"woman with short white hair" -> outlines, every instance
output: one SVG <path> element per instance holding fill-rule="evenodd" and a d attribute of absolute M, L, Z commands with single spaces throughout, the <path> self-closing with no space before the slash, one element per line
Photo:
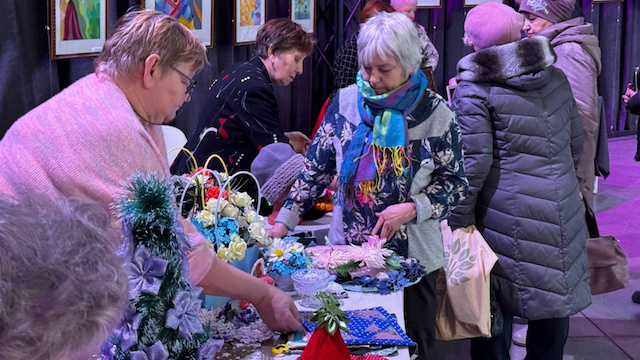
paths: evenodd
<path fill-rule="evenodd" d="M 281 237 L 296 226 L 301 214 L 312 206 L 337 174 L 338 186 L 329 237 L 332 244 L 361 244 L 374 234 L 386 239 L 391 248 L 402 255 L 417 258 L 428 272 L 419 283 L 404 290 L 406 327 L 408 335 L 417 343 L 418 359 L 426 359 L 435 338 L 435 318 L 437 303 L 435 294 L 436 270 L 444 265 L 444 254 L 439 222 L 447 216 L 463 197 L 468 185 L 463 166 L 460 132 L 457 120 L 442 98 L 426 90 L 426 77 L 419 69 L 422 57 L 418 50 L 420 42 L 412 22 L 406 16 L 396 13 L 378 13 L 362 25 L 358 39 L 358 54 L 360 65 L 356 84 L 340 89 L 331 103 L 304 160 L 304 168 L 296 180 L 270 232 L 270 236 Z"/>

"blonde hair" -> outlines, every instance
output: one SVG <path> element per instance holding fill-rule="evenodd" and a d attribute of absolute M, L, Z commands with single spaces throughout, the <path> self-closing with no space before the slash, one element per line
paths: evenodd
<path fill-rule="evenodd" d="M 199 70 L 207 63 L 206 48 L 194 34 L 174 18 L 160 12 L 148 10 L 130 11 L 119 19 L 112 34 L 105 43 L 101 53 L 94 62 L 96 74 L 102 73 L 115 78 L 133 78 L 148 56 L 155 54 L 160 56 L 159 64 L 163 73 L 170 66 L 174 66 L 178 63 L 192 63 L 195 71 Z"/>

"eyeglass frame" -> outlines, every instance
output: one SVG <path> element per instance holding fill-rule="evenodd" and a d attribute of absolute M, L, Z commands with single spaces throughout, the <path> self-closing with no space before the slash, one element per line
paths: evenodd
<path fill-rule="evenodd" d="M 169 67 L 180 75 L 187 79 L 188 79 L 189 83 L 186 90 L 185 94 L 191 95 L 193 92 L 197 83 L 194 79 L 188 76 L 181 71 L 179 70 L 175 67 L 171 65 L 167 66 Z"/>

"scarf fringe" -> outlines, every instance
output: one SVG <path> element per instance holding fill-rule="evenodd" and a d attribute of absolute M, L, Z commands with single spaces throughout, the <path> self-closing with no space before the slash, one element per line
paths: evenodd
<path fill-rule="evenodd" d="M 404 174 L 409 163 L 409 159 L 405 146 L 385 147 L 376 144 L 372 144 L 374 161 L 376 169 L 378 175 L 375 179 L 384 174 L 388 167 L 397 176 L 401 176 Z M 379 183 L 378 179 L 375 183 Z"/>

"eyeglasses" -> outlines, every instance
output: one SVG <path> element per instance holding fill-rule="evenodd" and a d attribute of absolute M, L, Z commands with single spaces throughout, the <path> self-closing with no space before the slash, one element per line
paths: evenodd
<path fill-rule="evenodd" d="M 173 66 L 169 65 L 169 67 L 188 80 L 188 85 L 186 90 L 186 94 L 191 95 L 194 90 L 196 85 L 196 81 L 191 78 Z"/>

